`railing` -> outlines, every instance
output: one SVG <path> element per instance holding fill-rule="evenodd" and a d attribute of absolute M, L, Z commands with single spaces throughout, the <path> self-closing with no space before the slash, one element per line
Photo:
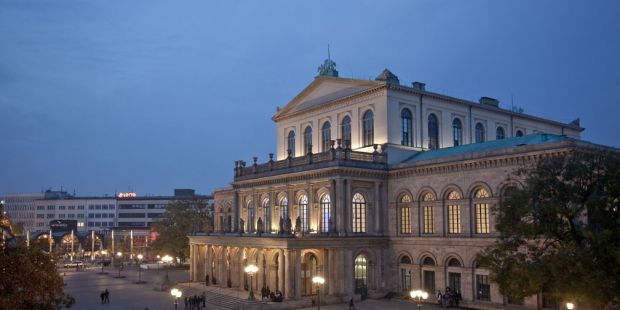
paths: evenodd
<path fill-rule="evenodd" d="M 372 153 L 353 151 L 347 148 L 342 148 L 339 142 L 335 149 L 332 140 L 332 146 L 328 151 L 314 154 L 310 152 L 304 156 L 296 157 L 291 157 L 291 153 L 285 160 L 273 161 L 273 154 L 269 154 L 270 159 L 267 163 L 257 164 L 257 157 L 253 157 L 253 164 L 246 167 L 246 162 L 241 160 L 235 162 L 235 178 L 240 177 L 254 175 L 272 171 L 276 171 L 313 164 L 336 161 L 344 163 L 364 163 L 387 164 L 387 153 L 378 151 L 378 149 L 384 149 L 375 144 L 373 147 L 374 151 Z"/>

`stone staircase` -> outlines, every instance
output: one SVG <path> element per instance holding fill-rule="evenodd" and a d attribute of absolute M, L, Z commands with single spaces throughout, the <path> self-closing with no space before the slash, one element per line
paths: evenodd
<path fill-rule="evenodd" d="M 234 309 L 235 305 L 246 300 L 245 298 L 241 298 L 239 294 L 245 294 L 241 292 L 237 292 L 225 289 L 221 289 L 216 287 L 207 287 L 192 283 L 188 288 L 187 283 L 181 283 L 179 288 L 183 291 L 183 296 L 191 296 L 196 295 L 200 296 L 204 291 L 206 298 L 206 303 L 219 306 L 228 309 Z"/>
<path fill-rule="evenodd" d="M 235 305 L 243 300 L 237 297 L 232 296 L 224 294 L 220 294 L 213 292 L 207 292 L 206 295 L 206 302 L 215 305 L 220 306 L 224 308 L 231 309 L 233 309 Z"/>

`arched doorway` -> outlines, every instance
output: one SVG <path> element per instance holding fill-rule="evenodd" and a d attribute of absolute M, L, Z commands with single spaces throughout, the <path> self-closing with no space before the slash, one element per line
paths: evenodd
<path fill-rule="evenodd" d="M 354 276 L 355 294 L 361 294 L 363 298 L 367 295 L 368 279 L 368 260 L 366 254 L 360 254 L 355 258 L 354 265 Z"/>
<path fill-rule="evenodd" d="M 312 278 L 318 275 L 318 261 L 316 256 L 312 253 L 309 253 L 304 256 L 302 263 L 302 273 L 301 277 L 302 287 L 302 295 L 305 296 L 316 295 L 316 289 L 312 282 Z"/>
<path fill-rule="evenodd" d="M 406 292 L 410 291 L 412 287 L 411 288 L 412 272 L 412 263 L 410 257 L 406 256 L 402 256 L 399 262 L 400 276 L 400 283 L 401 291 Z"/>
<path fill-rule="evenodd" d="M 274 268 L 272 269 L 276 272 L 274 272 L 275 285 L 273 287 L 276 289 L 273 291 L 278 292 L 276 291 L 281 291 L 280 284 L 280 276 L 279 272 L 280 268 L 280 254 L 275 252 L 273 262 Z"/>

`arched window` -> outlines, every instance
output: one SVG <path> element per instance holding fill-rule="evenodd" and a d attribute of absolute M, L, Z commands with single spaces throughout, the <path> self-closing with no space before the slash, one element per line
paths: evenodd
<path fill-rule="evenodd" d="M 304 149 L 303 153 L 306 154 L 308 154 L 312 149 L 312 128 L 309 126 L 307 126 L 304 131 Z"/>
<path fill-rule="evenodd" d="M 432 267 L 436 265 L 434 259 L 430 257 L 425 257 L 422 263 L 423 267 L 423 285 L 424 289 L 428 292 L 435 292 L 435 272 Z M 429 266 L 425 268 L 424 269 L 425 266 Z"/>
<path fill-rule="evenodd" d="M 352 200 L 352 227 L 353 233 L 366 233 L 366 202 L 364 197 L 359 193 L 355 193 Z"/>
<path fill-rule="evenodd" d="M 497 127 L 496 132 L 496 138 L 497 140 L 501 140 L 505 138 L 505 133 L 504 128 L 500 126 L 501 127 Z"/>
<path fill-rule="evenodd" d="M 359 254 L 361 255 L 356 256 L 354 264 L 354 273 L 355 285 L 356 291 L 367 287 L 368 279 L 368 262 L 367 257 L 363 254 Z"/>
<path fill-rule="evenodd" d="M 331 147 L 331 126 L 330 122 L 325 122 L 322 127 L 322 151 L 324 152 L 328 151 Z"/>
<path fill-rule="evenodd" d="M 477 123 L 475 127 L 475 141 L 476 143 L 480 143 L 485 142 L 485 130 L 483 125 L 481 124 L 483 123 Z"/>
<path fill-rule="evenodd" d="M 330 210 L 331 210 L 330 201 L 330 196 L 326 194 L 321 197 L 320 203 L 321 217 L 320 216 L 321 224 L 321 232 L 325 233 L 329 232 L 330 227 L 329 226 L 330 219 L 331 215 Z"/>
<path fill-rule="evenodd" d="M 263 202 L 264 215 L 265 219 L 264 226 L 264 232 L 269 233 L 271 232 L 271 204 L 269 199 L 265 199 Z"/>
<path fill-rule="evenodd" d="M 451 258 L 448 262 L 448 266 L 451 267 L 461 267 L 461 264 L 459 260 L 455 258 Z"/>
<path fill-rule="evenodd" d="M 447 197 L 448 201 L 449 199 L 447 208 L 448 210 L 448 234 L 456 234 L 461 233 L 461 217 L 460 206 L 457 202 L 452 200 L 458 200 L 462 198 L 459 193 L 455 191 L 451 191 Z"/>
<path fill-rule="evenodd" d="M 309 215 L 308 198 L 306 195 L 302 195 L 299 201 L 300 208 L 301 226 L 301 230 L 302 232 L 306 232 L 308 231 L 309 223 Z"/>
<path fill-rule="evenodd" d="M 342 145 L 343 148 L 351 148 L 351 120 L 349 116 L 345 116 L 342 121 L 341 125 Z"/>
<path fill-rule="evenodd" d="M 400 204 L 400 234 L 409 234 L 412 232 L 411 225 L 411 197 L 406 194 L 401 197 L 399 204 Z"/>
<path fill-rule="evenodd" d="M 428 146 L 429 149 L 437 149 L 439 146 L 439 127 L 438 120 L 435 114 L 430 114 L 428 117 L 428 135 L 429 139 Z"/>
<path fill-rule="evenodd" d="M 461 119 L 455 118 L 452 123 L 453 129 L 453 140 L 454 146 L 458 146 L 463 144 L 462 129 L 462 124 L 460 120 Z"/>
<path fill-rule="evenodd" d="M 254 220 L 255 216 L 254 205 L 252 200 L 249 200 L 248 203 L 247 208 L 248 206 L 248 221 L 247 225 L 248 225 L 247 231 L 249 232 L 253 232 L 255 227 Z"/>
<path fill-rule="evenodd" d="M 474 201 L 476 225 L 476 233 L 481 234 L 487 234 L 490 232 L 489 219 L 489 204 L 485 200 L 485 198 L 489 198 L 489 194 L 484 188 L 480 188 L 475 192 L 474 197 L 475 201 Z"/>
<path fill-rule="evenodd" d="M 408 146 L 413 146 L 412 119 L 412 114 L 410 110 L 406 108 L 401 111 L 401 126 L 402 134 L 401 145 Z"/>
<path fill-rule="evenodd" d="M 290 151 L 291 156 L 294 157 L 295 155 L 295 132 L 292 130 L 291 130 L 288 135 L 288 146 L 287 151 Z"/>
<path fill-rule="evenodd" d="M 411 264 L 412 264 L 411 260 L 408 256 L 404 255 L 400 260 L 400 266 L 401 286 L 401 290 L 404 291 L 409 291 L 411 288 L 411 276 L 412 268 Z"/>
<path fill-rule="evenodd" d="M 423 199 L 423 234 L 434 234 L 434 216 L 433 207 L 432 203 L 435 199 L 432 193 L 428 192 L 423 195 L 422 201 Z"/>
<path fill-rule="evenodd" d="M 288 217 L 288 201 L 287 197 L 283 197 L 280 201 L 280 216 L 285 222 Z"/>
<path fill-rule="evenodd" d="M 301 277 L 302 291 L 302 296 L 308 296 L 313 295 L 317 293 L 316 286 L 312 282 L 313 277 L 318 275 L 318 262 L 317 257 L 313 254 L 308 254 L 303 258 L 302 263 Z"/>
<path fill-rule="evenodd" d="M 448 287 L 453 291 L 461 292 L 461 274 L 458 269 L 451 268 L 448 272 Z M 462 267 L 460 262 L 459 260 L 455 258 L 451 258 L 448 262 L 447 266 L 450 267 Z"/>
<path fill-rule="evenodd" d="M 363 140 L 363 146 L 370 146 L 374 144 L 374 122 L 373 117 L 374 119 L 373 113 L 370 109 L 363 114 L 363 134 L 362 132 Z"/>
<path fill-rule="evenodd" d="M 524 135 L 522 131 L 521 130 L 517 130 L 516 133 L 516 137 L 522 137 Z"/>

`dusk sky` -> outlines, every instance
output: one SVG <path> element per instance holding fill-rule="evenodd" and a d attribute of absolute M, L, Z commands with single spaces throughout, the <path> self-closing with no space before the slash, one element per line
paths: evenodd
<path fill-rule="evenodd" d="M 259 156 L 259 162 L 267 161 L 269 152 L 275 152 L 275 127 L 270 117 L 312 81 L 327 54 L 328 43 L 341 76 L 366 79 L 375 77 L 387 67 L 407 86 L 413 81 L 426 82 L 428 90 L 475 101 L 483 95 L 500 99 L 502 108 L 510 108 L 511 98 L 529 114 L 567 123 L 580 116 L 584 140 L 620 148 L 620 1 L 165 1 L 46 1 L 0 0 L 0 192 L 37 192 L 47 188 L 75 190 L 78 195 L 109 195 L 130 189 L 141 195 L 172 194 L 174 188 L 193 188 L 205 195 L 232 182 L 234 161 Z"/>

